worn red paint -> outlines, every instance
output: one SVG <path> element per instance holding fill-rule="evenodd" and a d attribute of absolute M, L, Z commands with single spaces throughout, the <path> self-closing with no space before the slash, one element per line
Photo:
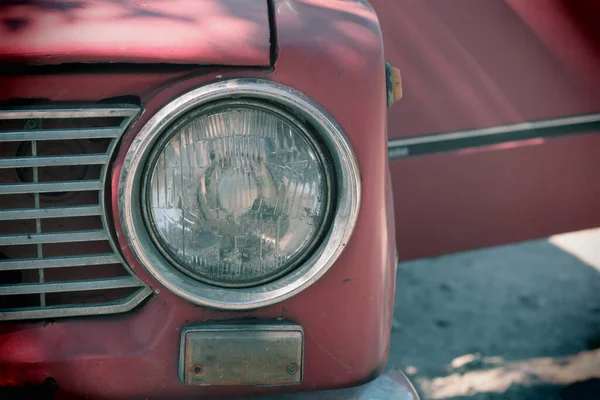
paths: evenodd
<path fill-rule="evenodd" d="M 267 0 L 205 0 L 201 1 L 185 0 L 155 1 L 151 0 L 93 1 L 88 0 L 32 2 L 8 0 L 0 3 L 0 63 L 22 63 L 40 65 L 71 63 L 163 63 L 268 66 L 270 62 L 270 37 L 267 7 Z"/>
<path fill-rule="evenodd" d="M 397 238 L 400 258 L 407 259 L 529 239 L 558 232 L 572 231 L 584 227 L 600 225 L 600 214 L 597 205 L 600 200 L 600 187 L 597 183 L 600 161 L 596 151 L 600 145 L 600 134 L 590 134 L 558 138 L 507 149 L 484 149 L 466 154 L 450 153 L 420 157 L 391 163 L 395 197 L 396 201 L 396 224 L 400 225 Z"/>
<path fill-rule="evenodd" d="M 250 70 L 219 68 L 200 68 L 180 73 L 143 73 L 134 79 L 127 75 L 113 74 L 110 89 L 94 83 L 97 75 L 43 75 L 35 77 L 13 77 L 3 82 L 36 82 L 36 87 L 23 88 L 29 97 L 40 97 L 68 102 L 99 98 L 96 93 L 139 96 L 145 110 L 126 135 L 114 165 L 112 185 L 115 194 L 121 164 L 128 146 L 137 131 L 160 107 L 186 91 L 214 80 L 248 76 L 271 79 L 299 90 L 312 97 L 335 117 L 345 130 L 358 158 L 363 184 L 362 205 L 355 231 L 340 258 L 324 277 L 300 294 L 275 306 L 249 312 L 222 312 L 195 306 L 175 296 L 155 282 L 138 263 L 123 239 L 117 217 L 117 230 L 124 255 L 137 275 L 159 292 L 135 311 L 127 314 L 94 318 L 61 320 L 51 324 L 36 323 L 4 324 L 0 326 L 0 361 L 11 361 L 10 374 L 0 376 L 0 383 L 40 383 L 45 377 L 54 376 L 59 386 L 57 397 L 127 398 L 156 397 L 181 398 L 321 389 L 359 384 L 381 373 L 386 362 L 392 313 L 395 277 L 395 255 L 391 192 L 386 154 L 384 61 L 379 28 L 375 14 L 361 2 L 276 1 L 279 54 L 274 70 Z M 228 320 L 241 318 L 286 319 L 301 324 L 305 332 L 304 380 L 301 385 L 283 388 L 198 388 L 185 386 L 176 378 L 180 328 L 188 323 L 212 320 Z M 12 86 L 10 93 L 0 92 L 0 100 L 16 97 L 18 87 Z M 82 85 L 88 79 L 90 86 Z"/>

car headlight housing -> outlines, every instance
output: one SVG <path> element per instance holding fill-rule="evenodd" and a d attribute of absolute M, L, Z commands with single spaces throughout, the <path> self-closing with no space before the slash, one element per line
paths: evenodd
<path fill-rule="evenodd" d="M 210 84 L 185 94 L 165 106 L 149 120 L 134 139 L 124 160 L 119 182 L 119 214 L 128 244 L 142 265 L 162 284 L 180 296 L 198 304 L 221 309 L 246 309 L 265 306 L 292 296 L 319 278 L 335 261 L 348 241 L 357 219 L 360 196 L 360 177 L 353 152 L 341 128 L 326 112 L 304 95 L 290 88 L 264 80 L 237 79 Z"/>
<path fill-rule="evenodd" d="M 299 264 L 325 230 L 332 189 L 331 171 L 326 163 L 326 151 L 296 119 L 281 109 L 254 101 L 238 100 L 200 106 L 181 117 L 170 126 L 155 145 L 148 162 L 142 193 L 145 197 L 142 208 L 154 242 L 174 266 L 195 279 L 215 285 L 240 287 L 254 285 L 279 277 Z"/>

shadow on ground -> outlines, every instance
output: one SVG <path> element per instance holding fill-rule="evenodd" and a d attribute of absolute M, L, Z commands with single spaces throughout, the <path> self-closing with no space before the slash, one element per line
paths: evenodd
<path fill-rule="evenodd" d="M 401 263 L 398 270 L 395 317 L 388 368 L 397 368 L 406 371 L 418 385 L 424 399 L 480 400 L 489 399 L 549 400 L 553 399 L 570 400 L 600 399 L 600 386 L 595 378 L 600 378 L 600 351 L 595 350 L 600 342 L 600 271 L 545 240 L 470 252 L 430 259 Z"/>

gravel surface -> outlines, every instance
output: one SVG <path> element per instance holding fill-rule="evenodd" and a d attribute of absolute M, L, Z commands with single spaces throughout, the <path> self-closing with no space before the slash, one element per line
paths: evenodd
<path fill-rule="evenodd" d="M 437 258 L 401 263 L 398 270 L 395 317 L 388 368 L 402 369 L 417 383 L 423 399 L 500 399 L 541 400 L 566 399 L 571 400 L 600 399 L 600 366 L 600 288 L 600 229 L 542 240 L 445 256 Z"/>

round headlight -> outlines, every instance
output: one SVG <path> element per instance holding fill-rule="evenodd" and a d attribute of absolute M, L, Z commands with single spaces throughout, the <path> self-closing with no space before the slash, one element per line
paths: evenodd
<path fill-rule="evenodd" d="M 333 264 L 347 244 L 357 220 L 360 201 L 360 176 L 355 156 L 340 126 L 323 109 L 302 93 L 277 83 L 255 79 L 233 79 L 209 84 L 186 93 L 168 103 L 148 120 L 133 139 L 123 160 L 118 183 L 118 210 L 123 233 L 121 238 L 140 264 L 163 286 L 177 295 L 196 304 L 220 309 L 241 310 L 267 306 L 290 297 L 304 289 L 321 277 Z"/>
<path fill-rule="evenodd" d="M 235 101 L 202 106 L 182 116 L 169 127 L 154 147 L 149 159 L 145 183 L 145 216 L 156 245 L 173 264 L 183 272 L 198 280 L 220 286 L 244 286 L 255 285 L 278 277 L 297 266 L 315 243 L 326 226 L 331 186 L 330 172 L 325 164 L 321 147 L 295 118 L 279 109 L 252 101 Z"/>

